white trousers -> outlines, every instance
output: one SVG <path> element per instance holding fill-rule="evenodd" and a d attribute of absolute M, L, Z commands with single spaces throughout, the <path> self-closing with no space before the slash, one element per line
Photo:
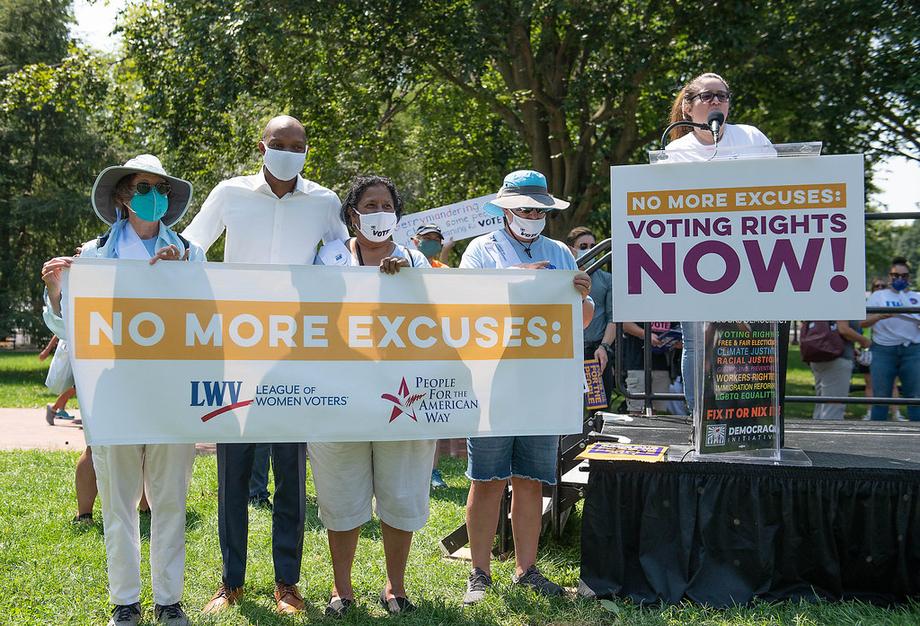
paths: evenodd
<path fill-rule="evenodd" d="M 138 507 L 143 488 L 146 492 L 151 512 L 150 545 L 150 562 L 153 596 L 156 604 L 167 605 L 178 602 L 182 599 L 184 578 L 186 502 L 195 455 L 195 444 L 152 444 L 142 445 L 92 446 L 98 492 L 102 508 L 110 597 L 114 605 L 128 605 L 139 601 L 141 592 L 140 563 L 141 552 Z"/>

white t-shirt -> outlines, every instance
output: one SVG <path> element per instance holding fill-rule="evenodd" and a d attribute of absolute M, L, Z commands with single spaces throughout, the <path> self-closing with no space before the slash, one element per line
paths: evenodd
<path fill-rule="evenodd" d="M 915 314 L 902 314 L 878 321 L 872 327 L 872 342 L 885 346 L 906 345 L 910 343 L 920 343 L 920 317 Z M 915 306 L 920 305 L 920 294 L 913 291 L 896 292 L 888 288 L 871 293 L 866 303 L 867 307 L 882 307 Z"/>
<path fill-rule="evenodd" d="M 667 145 L 666 150 L 669 154 L 669 161 L 691 161 L 717 159 L 727 159 L 760 156 L 776 156 L 776 152 L 768 138 L 756 127 L 740 124 L 724 124 L 722 137 L 717 148 L 712 145 L 703 144 L 692 131 Z M 725 150 L 730 148 L 742 150 Z"/>

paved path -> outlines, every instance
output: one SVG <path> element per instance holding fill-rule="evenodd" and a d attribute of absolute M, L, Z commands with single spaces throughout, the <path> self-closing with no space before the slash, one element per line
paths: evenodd
<path fill-rule="evenodd" d="M 68 408 L 68 412 L 76 417 L 75 421 L 56 419 L 53 427 L 48 425 L 45 418 L 45 408 L 35 409 L 20 409 L 0 408 L 0 450 L 29 449 L 62 450 L 81 450 L 86 446 L 80 421 L 80 411 Z M 211 453 L 215 451 L 215 444 L 197 444 L 198 454 Z"/>

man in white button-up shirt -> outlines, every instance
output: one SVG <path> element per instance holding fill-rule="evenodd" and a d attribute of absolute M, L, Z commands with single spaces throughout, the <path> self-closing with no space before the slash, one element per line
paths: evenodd
<path fill-rule="evenodd" d="M 347 230 L 339 218 L 341 203 L 335 193 L 300 176 L 307 152 L 305 130 L 298 120 L 288 116 L 279 116 L 268 122 L 258 146 L 263 158 L 263 166 L 257 174 L 233 178 L 222 182 L 213 190 L 183 235 L 206 249 L 226 230 L 224 261 L 228 262 L 312 264 L 320 240 L 326 243 L 347 237 Z M 272 545 L 275 579 L 275 598 L 279 614 L 301 612 L 304 605 L 296 586 L 301 570 L 305 509 L 306 443 L 273 443 L 272 458 L 275 480 Z M 222 584 L 203 612 L 218 613 L 242 597 L 247 555 L 249 483 L 256 444 L 235 443 L 217 445 L 219 537 L 223 562 Z"/>

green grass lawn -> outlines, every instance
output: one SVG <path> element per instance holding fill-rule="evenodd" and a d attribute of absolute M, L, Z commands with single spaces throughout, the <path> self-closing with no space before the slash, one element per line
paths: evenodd
<path fill-rule="evenodd" d="M 419 611 L 399 618 L 389 618 L 374 602 L 386 577 L 379 524 L 371 521 L 363 528 L 354 572 L 359 605 L 343 623 L 366 624 L 397 621 L 401 624 L 520 625 L 524 624 L 658 626 L 687 625 L 920 625 L 920 604 L 887 608 L 857 603 L 775 603 L 716 610 L 687 604 L 675 607 L 640 607 L 624 601 L 601 602 L 573 597 L 548 600 L 510 587 L 513 562 L 494 563 L 495 591 L 472 610 L 460 609 L 469 564 L 443 558 L 437 542 L 463 522 L 468 480 L 463 476 L 465 462 L 444 458 L 439 465 L 450 487 L 432 493 L 430 523 L 415 536 L 406 585 Z M 77 509 L 72 484 L 77 452 L 0 451 L 0 620 L 0 625 L 105 625 L 109 612 L 102 525 L 75 527 L 69 522 Z M 275 616 L 270 548 L 271 516 L 266 510 L 251 510 L 249 561 L 245 601 L 217 618 L 197 614 L 220 583 L 221 562 L 218 542 L 216 458 L 210 455 L 197 458 L 188 502 L 186 582 L 184 603 L 195 624 L 300 624 L 323 621 L 322 611 L 331 588 L 332 574 L 325 533 L 318 519 L 315 504 L 309 504 L 300 589 L 308 606 L 307 616 L 295 618 Z M 0 352 L 0 407 L 41 407 L 55 397 L 42 386 L 48 362 L 38 363 L 37 353 Z M 538 565 L 551 578 L 572 589 L 578 586 L 580 551 L 580 517 L 578 509 L 570 517 L 561 540 L 542 539 Z M 796 346 L 790 352 L 788 394 L 812 394 L 811 371 L 800 362 Z M 145 623 L 152 624 L 152 602 L 147 561 L 150 522 L 142 522 Z M 809 418 L 812 405 L 790 404 L 789 415 Z M 312 492 L 312 480 L 308 477 L 308 492 Z M 97 502 L 96 517 L 102 516 Z"/>
<path fill-rule="evenodd" d="M 0 407 L 9 408 L 40 408 L 54 401 L 57 396 L 45 387 L 44 383 L 51 361 L 51 357 L 42 362 L 38 358 L 38 351 L 11 351 L 5 350 L 0 352 Z M 79 408 L 77 398 L 75 396 L 68 404 L 68 408 Z"/>
<path fill-rule="evenodd" d="M 515 625 L 521 624 L 657 626 L 688 625 L 904 625 L 920 623 L 920 605 L 886 608 L 852 602 L 811 604 L 787 602 L 717 610 L 691 605 L 658 608 L 640 607 L 623 601 L 605 602 L 575 598 L 545 599 L 509 586 L 513 565 L 511 561 L 494 563 L 495 591 L 473 609 L 464 611 L 460 607 L 469 565 L 465 562 L 442 559 L 437 543 L 462 522 L 468 485 L 462 460 L 443 458 L 440 466 L 450 487 L 432 493 L 430 522 L 416 537 L 410 557 L 407 587 L 418 612 L 399 618 L 389 618 L 374 602 L 386 577 L 379 524 L 370 521 L 362 530 L 355 570 L 355 584 L 359 605 L 343 624 L 398 623 L 402 624 Z M 63 452 L 15 451 L 0 454 L 0 625 L 103 625 L 109 612 L 102 525 L 74 526 L 69 521 L 76 509 L 71 480 L 77 453 Z M 270 548 L 271 515 L 265 510 L 251 510 L 249 553 L 245 601 L 216 618 L 196 613 L 210 598 L 220 581 L 221 564 L 217 528 L 216 458 L 212 455 L 197 458 L 188 500 L 185 605 L 195 624 L 269 625 L 314 623 L 322 620 L 322 610 L 331 588 L 332 574 L 325 533 L 317 517 L 316 505 L 308 503 L 301 589 L 309 610 L 304 618 L 275 616 Z M 577 510 L 570 518 L 561 541 L 543 539 L 538 564 L 549 577 L 573 589 L 578 584 L 580 518 Z M 142 523 L 144 589 L 142 598 L 148 623 L 153 624 L 148 561 L 149 522 Z M 97 503 L 96 518 L 102 517 Z"/>

